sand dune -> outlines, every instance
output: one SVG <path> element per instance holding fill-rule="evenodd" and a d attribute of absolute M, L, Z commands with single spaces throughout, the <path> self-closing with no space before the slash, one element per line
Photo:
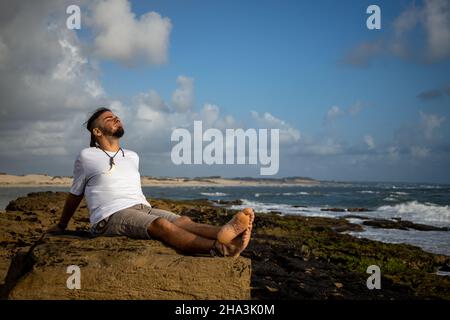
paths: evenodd
<path fill-rule="evenodd" d="M 230 179 L 218 177 L 192 178 L 160 178 L 143 176 L 141 179 L 142 186 L 277 186 L 281 185 L 285 186 L 296 185 L 313 185 L 321 183 L 316 180 L 305 178 L 289 178 L 275 179 L 235 178 Z M 51 176 L 43 174 L 33 174 L 20 176 L 5 174 L 0 174 L 0 187 L 23 187 L 46 186 L 71 186 L 72 182 L 72 177 L 62 176 Z"/>

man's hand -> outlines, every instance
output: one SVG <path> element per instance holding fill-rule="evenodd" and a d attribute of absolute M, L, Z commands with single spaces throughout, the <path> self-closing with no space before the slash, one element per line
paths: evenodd
<path fill-rule="evenodd" d="M 78 206 L 83 198 L 83 194 L 78 196 L 73 194 L 69 193 L 66 199 L 66 200 L 62 214 L 58 224 L 52 226 L 45 232 L 48 233 L 61 233 L 66 229 L 69 222 L 71 218 L 75 212 Z"/>

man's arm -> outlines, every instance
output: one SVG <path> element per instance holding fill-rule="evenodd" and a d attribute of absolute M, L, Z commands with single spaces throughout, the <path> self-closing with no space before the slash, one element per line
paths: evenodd
<path fill-rule="evenodd" d="M 71 193 L 70 192 L 66 199 L 64 207 L 59 223 L 49 229 L 47 232 L 58 232 L 65 230 L 70 220 L 74 214 L 81 201 L 83 198 L 84 194 L 82 194 L 78 196 Z"/>

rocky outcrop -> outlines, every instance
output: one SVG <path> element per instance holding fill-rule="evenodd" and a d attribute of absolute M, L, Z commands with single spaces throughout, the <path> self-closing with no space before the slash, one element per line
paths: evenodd
<path fill-rule="evenodd" d="M 250 299 L 251 261 L 246 258 L 214 258 L 207 256 L 187 256 L 179 253 L 156 240 L 136 240 L 123 237 L 90 237 L 87 208 L 83 201 L 69 225 L 69 231 L 57 236 L 44 235 L 44 231 L 58 220 L 67 193 L 34 193 L 11 202 L 5 212 L 0 213 L 0 286 L 1 298 L 16 299 Z M 69 290 L 65 282 L 71 275 L 66 272 L 69 265 L 79 266 L 81 274 L 81 289 Z"/>
<path fill-rule="evenodd" d="M 149 240 L 134 240 L 123 237 L 105 237 L 91 238 L 84 236 L 47 236 L 36 245 L 25 257 L 17 256 L 12 264 L 13 271 L 25 274 L 18 279 L 11 275 L 5 286 L 10 289 L 6 294 L 9 299 L 250 299 L 250 277 L 251 271 L 249 258 L 217 258 L 182 255 L 157 241 Z M 72 265 L 78 266 L 80 271 L 80 289 L 73 288 L 71 285 L 75 272 L 67 268 Z"/>
<path fill-rule="evenodd" d="M 409 221 L 405 221 L 397 218 L 392 220 L 382 219 L 375 219 L 363 222 L 363 224 L 369 226 L 377 228 L 407 230 L 412 229 L 422 231 L 450 231 L 450 228 L 446 227 L 439 227 L 428 225 L 416 223 Z"/>

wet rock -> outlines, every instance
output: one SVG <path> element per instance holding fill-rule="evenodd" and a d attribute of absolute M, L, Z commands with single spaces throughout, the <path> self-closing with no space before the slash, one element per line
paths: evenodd
<path fill-rule="evenodd" d="M 349 219 L 353 218 L 354 219 L 366 220 L 370 219 L 369 217 L 356 215 L 350 214 L 351 215 L 346 215 L 341 218 Z"/>
<path fill-rule="evenodd" d="M 343 208 L 321 208 L 321 211 L 325 211 L 338 212 L 343 212 L 347 211 Z"/>
<path fill-rule="evenodd" d="M 234 200 L 229 200 L 219 199 L 217 200 L 211 200 L 212 202 L 223 205 L 242 205 L 243 201 L 238 199 Z"/>
<path fill-rule="evenodd" d="M 270 211 L 270 213 L 278 215 L 282 215 L 282 212 L 278 211 Z"/>
<path fill-rule="evenodd" d="M 350 212 L 365 212 L 370 211 L 369 209 L 365 208 L 347 208 L 347 211 Z"/>
<path fill-rule="evenodd" d="M 450 264 L 447 264 L 439 268 L 439 271 L 446 272 L 450 272 Z"/>
<path fill-rule="evenodd" d="M 363 231 L 363 227 L 361 225 L 349 223 L 341 223 L 343 224 L 338 224 L 332 227 L 333 230 L 337 232 L 344 232 L 348 231 L 359 232 Z"/>
<path fill-rule="evenodd" d="M 369 226 L 377 228 L 392 229 L 407 230 L 412 229 L 422 231 L 449 231 L 450 228 L 444 227 L 439 227 L 422 224 L 414 223 L 410 221 L 395 219 L 397 220 L 379 219 L 364 221 L 363 224 Z"/>

